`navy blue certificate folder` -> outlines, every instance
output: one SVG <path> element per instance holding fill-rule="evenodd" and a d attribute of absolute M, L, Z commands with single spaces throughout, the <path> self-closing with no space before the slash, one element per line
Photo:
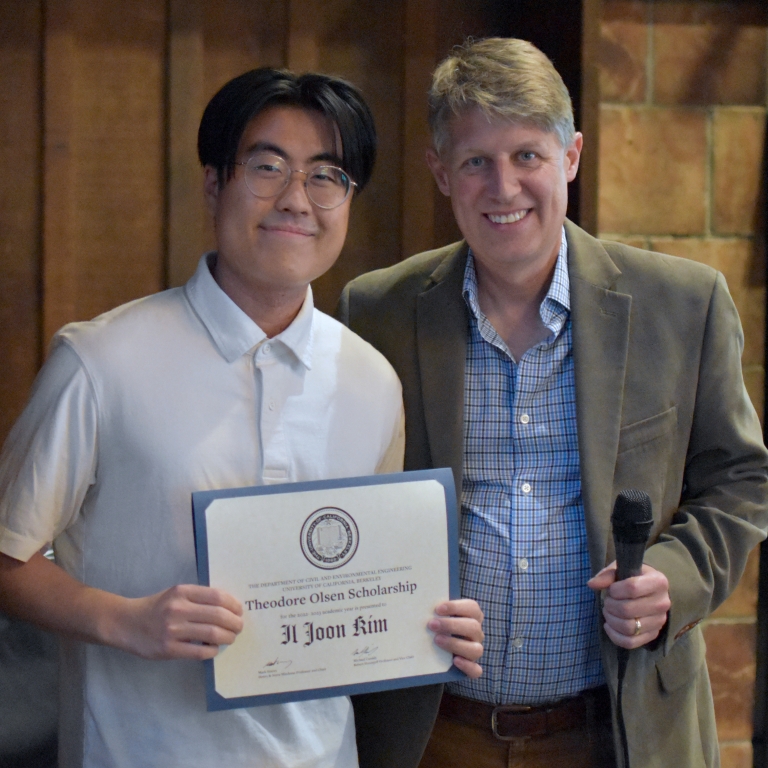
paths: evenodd
<path fill-rule="evenodd" d="M 197 492 L 191 494 L 199 584 L 228 590 L 243 604 L 246 626 L 233 645 L 222 649 L 218 658 L 204 662 L 208 711 L 364 693 L 444 682 L 463 678 L 444 650 L 435 647 L 426 625 L 439 601 L 460 598 L 458 571 L 458 517 L 454 480 L 450 468 L 383 475 Z"/>

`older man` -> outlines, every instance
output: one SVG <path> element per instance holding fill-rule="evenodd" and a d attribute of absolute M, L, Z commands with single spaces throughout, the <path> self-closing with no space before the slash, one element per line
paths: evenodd
<path fill-rule="evenodd" d="M 440 191 L 448 197 L 465 240 L 354 280 L 344 291 L 340 318 L 385 354 L 402 379 L 406 414 L 406 468 L 452 466 L 461 499 L 461 570 L 463 595 L 477 599 L 487 616 L 483 678 L 449 685 L 422 767 L 593 768 L 622 764 L 617 720 L 617 646 L 632 650 L 624 687 L 623 706 L 631 768 L 715 766 L 720 760 L 700 622 L 729 595 L 742 573 L 748 552 L 765 536 L 768 463 L 758 420 L 746 394 L 739 365 L 743 334 L 722 275 L 696 263 L 597 240 L 566 219 L 567 186 L 578 169 L 583 138 L 575 131 L 569 94 L 551 62 L 531 44 L 514 38 L 467 42 L 436 69 L 430 94 L 430 118 L 434 144 L 427 157 Z M 625 488 L 647 492 L 652 500 L 654 524 L 641 575 L 616 583 L 609 518 L 616 495 Z"/>
<path fill-rule="evenodd" d="M 354 87 L 336 78 L 264 69 L 247 73 L 227 83 L 205 108 L 198 139 L 206 199 L 215 223 L 217 251 L 204 256 L 187 285 L 118 308 L 89 322 L 69 325 L 57 334 L 28 406 L 8 439 L 0 465 L 0 607 L 63 635 L 60 766 L 104 768 L 250 768 L 254 766 L 352 768 L 358 765 L 352 708 L 347 697 L 206 713 L 202 660 L 215 656 L 220 645 L 235 642 L 242 625 L 240 602 L 226 592 L 197 585 L 190 504 L 191 491 L 391 472 L 402 465 L 402 409 L 400 384 L 387 360 L 344 327 L 313 308 L 310 283 L 333 265 L 344 243 L 352 195 L 369 181 L 376 149 L 371 113 Z M 391 768 L 416 764 L 428 734 L 432 713 L 419 704 L 423 693 L 416 689 L 370 701 L 381 708 L 394 701 L 387 738 L 360 731 L 362 749 L 386 755 Z M 444 603 L 429 624 L 439 645 L 457 654 L 456 664 L 471 676 L 480 674 L 481 613 L 470 600 Z M 54 541 L 56 565 L 39 553 L 48 541 Z M 412 708 L 427 714 L 409 718 Z"/>

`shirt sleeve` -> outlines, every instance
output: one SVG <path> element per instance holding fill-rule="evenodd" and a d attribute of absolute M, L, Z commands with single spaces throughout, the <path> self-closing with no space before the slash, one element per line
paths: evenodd
<path fill-rule="evenodd" d="M 375 470 L 376 474 L 385 474 L 403 471 L 405 440 L 405 424 L 404 411 L 401 400 L 398 417 L 395 420 L 394 431 L 390 442 L 378 464 Z"/>
<path fill-rule="evenodd" d="M 666 650 L 690 628 L 706 617 L 730 595 L 742 575 L 750 550 L 765 538 L 768 521 L 768 454 L 763 443 L 759 421 L 745 388 L 741 371 L 742 333 L 738 315 L 721 275 L 714 286 L 703 342 L 699 379 L 696 385 L 695 413 L 690 438 L 680 506 L 669 527 L 646 552 L 644 561 L 668 576 L 672 605 L 666 630 Z"/>
<path fill-rule="evenodd" d="M 11 431 L 0 455 L 0 552 L 24 562 L 75 522 L 88 489 L 95 481 L 97 458 L 97 405 L 89 376 L 77 354 L 67 342 L 58 339 L 35 382 L 29 402 Z"/>

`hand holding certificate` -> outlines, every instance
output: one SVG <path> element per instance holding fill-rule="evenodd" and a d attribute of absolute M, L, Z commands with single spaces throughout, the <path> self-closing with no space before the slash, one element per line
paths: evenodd
<path fill-rule="evenodd" d="M 199 580 L 233 594 L 244 607 L 244 629 L 235 642 L 207 664 L 209 709 L 231 708 L 442 682 L 460 677 L 451 653 L 436 646 L 426 626 L 437 605 L 458 596 L 456 513 L 453 479 L 448 469 L 370 477 L 193 494 Z M 462 623 L 475 619 L 439 618 L 431 627 L 460 634 Z M 469 641 L 449 640 L 452 646 Z"/>

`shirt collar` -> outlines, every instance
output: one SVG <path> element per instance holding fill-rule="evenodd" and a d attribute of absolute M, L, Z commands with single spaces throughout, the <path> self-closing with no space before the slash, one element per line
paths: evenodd
<path fill-rule="evenodd" d="M 548 291 L 540 307 L 540 314 L 545 325 L 556 334 L 561 330 L 565 319 L 570 311 L 570 287 L 568 269 L 568 247 L 564 226 L 561 231 L 561 241 L 552 281 Z M 466 302 L 476 319 L 480 320 L 484 316 L 479 306 L 478 294 L 477 277 L 473 254 L 470 247 L 465 269 L 463 287 L 463 294 Z"/>
<path fill-rule="evenodd" d="M 211 267 L 215 262 L 216 252 L 209 252 L 201 257 L 196 272 L 184 288 L 187 297 L 194 310 L 209 333 L 222 356 L 230 363 L 263 343 L 267 338 L 265 332 L 218 286 L 211 273 Z M 307 286 L 306 296 L 298 315 L 286 329 L 272 339 L 271 343 L 282 343 L 306 368 L 311 369 L 314 306 L 311 287 Z"/>
<path fill-rule="evenodd" d="M 561 307 L 568 312 L 570 311 L 570 286 L 568 270 L 568 245 L 564 226 L 561 233 L 561 242 L 552 282 L 543 303 L 553 302 Z"/>

